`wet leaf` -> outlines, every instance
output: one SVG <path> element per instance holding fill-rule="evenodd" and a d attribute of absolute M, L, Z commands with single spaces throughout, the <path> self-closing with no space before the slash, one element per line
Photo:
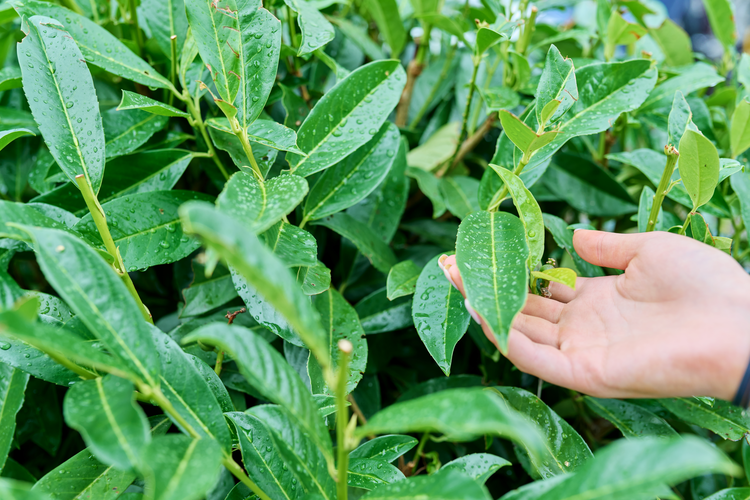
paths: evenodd
<path fill-rule="evenodd" d="M 387 296 L 390 301 L 400 297 L 410 295 L 414 293 L 417 285 L 417 280 L 422 270 L 412 260 L 407 260 L 394 265 L 389 272 L 387 279 Z"/>
<path fill-rule="evenodd" d="M 465 176 L 452 176 L 440 178 L 439 190 L 448 210 L 459 219 L 463 219 L 472 213 L 480 210 L 478 198 L 479 181 L 471 177 Z"/>
<path fill-rule="evenodd" d="M 671 426 L 660 417 L 640 406 L 624 401 L 612 399 L 603 399 L 586 396 L 584 400 L 587 406 L 596 414 L 609 421 L 619 429 L 626 438 L 637 438 L 647 436 L 653 436 L 669 438 L 678 435 Z"/>
<path fill-rule="evenodd" d="M 400 435 L 392 435 L 380 436 L 365 442 L 349 453 L 350 458 L 371 459 L 377 459 L 389 463 L 391 463 L 417 445 L 418 440 L 410 436 Z"/>
<path fill-rule="evenodd" d="M 710 406 L 697 400 L 689 398 L 659 399 L 659 404 L 684 421 L 710 430 L 728 440 L 738 441 L 750 432 L 750 417 L 746 416 L 743 410 L 727 402 L 720 400 L 716 400 L 714 405 Z"/>
<path fill-rule="evenodd" d="M 139 109 L 159 116 L 178 117 L 187 117 L 191 115 L 174 107 L 139 94 L 124 90 L 123 89 L 121 101 L 117 108 L 117 111 Z"/>
<path fill-rule="evenodd" d="M 411 299 L 404 297 L 391 301 L 387 296 L 387 290 L 383 288 L 373 292 L 364 298 L 355 306 L 365 333 L 372 334 L 394 331 L 411 326 L 413 322 L 411 310 Z"/>
<path fill-rule="evenodd" d="M 372 229 L 345 213 L 340 212 L 329 217 L 315 222 L 315 224 L 325 226 L 351 241 L 357 248 L 371 263 L 375 268 L 384 273 L 387 274 L 392 266 L 396 264 L 397 260 L 389 246 L 384 243 Z"/>
<path fill-rule="evenodd" d="M 0 405 L 2 408 L 0 415 L 0 470 L 4 466 L 8 457 L 16 428 L 16 416 L 24 401 L 24 395 L 29 378 L 29 374 L 6 364 L 0 364 Z"/>
<path fill-rule="evenodd" d="M 535 108 L 538 123 L 553 123 L 559 120 L 573 105 L 578 98 L 578 89 L 575 74 L 575 69 L 572 61 L 563 57 L 555 46 L 551 45 L 547 54 L 544 69 L 540 78 L 536 93 L 537 102 Z M 543 117 L 542 110 L 553 101 L 559 101 L 560 103 L 551 115 Z"/>
<path fill-rule="evenodd" d="M 439 474 L 444 474 L 449 471 L 457 471 L 473 479 L 481 484 L 485 484 L 491 475 L 504 466 L 511 465 L 511 462 L 497 456 L 485 453 L 476 453 L 467 455 L 451 461 L 442 466 L 439 470 Z"/>
<path fill-rule="evenodd" d="M 32 136 L 37 135 L 29 129 L 17 128 L 3 131 L 0 131 L 0 150 L 16 139 L 22 137 L 31 135 Z"/>
<path fill-rule="evenodd" d="M 286 5 L 291 9 L 298 14 L 297 20 L 302 33 L 302 38 L 299 45 L 298 56 L 303 56 L 311 53 L 327 44 L 334 38 L 335 34 L 333 27 L 311 2 L 304 0 L 284 0 Z"/>
<path fill-rule="evenodd" d="M 446 500 L 487 500 L 491 498 L 486 489 L 475 481 L 456 471 L 443 474 L 424 475 L 411 478 L 391 484 L 381 486 L 362 497 L 365 500 L 405 499 L 417 497 L 430 498 L 438 498 Z"/>
<path fill-rule="evenodd" d="M 349 486 L 367 490 L 371 490 L 383 484 L 391 484 L 405 479 L 404 475 L 399 469 L 392 465 L 379 459 L 365 458 L 350 458 L 347 479 Z"/>
<path fill-rule="evenodd" d="M 680 141 L 679 147 L 680 155 L 678 160 L 679 172 L 686 190 L 692 201 L 693 211 L 705 204 L 711 199 L 718 181 L 720 166 L 718 153 L 714 145 L 700 133 L 691 130 L 687 130 Z"/>

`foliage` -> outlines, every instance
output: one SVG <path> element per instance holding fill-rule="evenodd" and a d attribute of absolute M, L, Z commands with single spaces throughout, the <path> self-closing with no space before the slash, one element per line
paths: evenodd
<path fill-rule="evenodd" d="M 530 293 L 545 294 L 551 280 L 574 288 L 576 277 L 612 274 L 581 259 L 571 245 L 574 227 L 623 232 L 672 230 L 722 249 L 747 266 L 750 250 L 744 227 L 750 227 L 750 56 L 736 54 L 731 1 L 705 0 L 708 21 L 726 52 L 715 63 L 693 53 L 689 37 L 654 0 L 549 1 L 319 0 L 0 0 L 0 497 L 13 499 L 182 500 L 439 498 L 448 499 L 748 498 L 749 483 L 738 463 L 750 464 L 750 419 L 740 408 L 707 397 L 624 401 L 593 398 L 550 385 L 516 370 L 503 356 L 514 317 Z M 440 256 L 455 253 L 469 301 L 496 336 L 490 343 L 441 269 Z M 548 24 L 558 9 L 576 5 L 573 23 Z"/>

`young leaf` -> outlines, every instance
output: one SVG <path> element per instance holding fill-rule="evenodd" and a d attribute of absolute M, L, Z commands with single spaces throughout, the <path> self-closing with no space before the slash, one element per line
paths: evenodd
<path fill-rule="evenodd" d="M 664 65 L 675 68 L 690 65 L 693 61 L 693 51 L 690 37 L 686 31 L 670 19 L 665 19 L 661 26 L 656 29 L 650 29 L 649 34 L 653 40 L 657 43 L 664 55 Z"/>
<path fill-rule="evenodd" d="M 584 277 L 591 277 L 604 276 L 603 270 L 599 267 L 591 264 L 581 258 L 577 253 L 573 245 L 573 230 L 569 228 L 567 223 L 559 218 L 549 214 L 543 214 L 544 225 L 552 235 L 556 244 L 561 248 L 565 249 L 572 258 L 575 263 L 576 267 Z"/>
<path fill-rule="evenodd" d="M 46 16 L 53 19 L 62 24 L 64 30 L 70 33 L 87 62 L 99 67 L 108 72 L 149 87 L 160 88 L 168 88 L 172 87 L 171 83 L 157 72 L 148 64 L 129 49 L 116 37 L 95 22 L 88 19 L 65 8 L 52 3 L 39 0 L 16 0 L 13 4 L 19 15 L 28 18 L 35 15 Z M 62 61 L 57 61 L 58 70 L 61 70 Z M 94 96 L 93 91 L 87 98 Z M 68 66 L 69 71 L 75 66 Z"/>
<path fill-rule="evenodd" d="M 285 4 L 292 10 L 298 14 L 297 20 L 301 29 L 302 36 L 296 56 L 303 56 L 311 53 L 324 46 L 329 42 L 334 39 L 335 34 L 333 26 L 330 23 L 318 10 L 314 4 L 305 0 L 284 0 Z"/>
<path fill-rule="evenodd" d="M 117 108 L 117 111 L 139 109 L 157 115 L 171 117 L 189 117 L 189 114 L 174 107 L 136 93 L 125 90 L 123 90 L 121 101 Z"/>
<path fill-rule="evenodd" d="M 191 191 L 157 191 L 124 196 L 101 205 L 106 214 L 112 237 L 121 254 L 126 268 L 131 272 L 157 265 L 168 264 L 183 259 L 199 247 L 197 240 L 187 238 L 183 233 L 177 210 L 179 206 L 188 201 L 197 199 L 210 200 L 210 197 Z M 103 247 L 103 243 L 91 215 L 87 214 L 73 228 L 97 246 Z"/>
<path fill-rule="evenodd" d="M 438 472 L 443 475 L 449 471 L 457 471 L 473 479 L 481 484 L 485 484 L 488 478 L 502 467 L 512 465 L 509 461 L 497 456 L 485 453 L 477 453 L 467 455 L 451 461 L 442 466 Z"/>
<path fill-rule="evenodd" d="M 732 117 L 730 133 L 732 155 L 736 158 L 744 152 L 750 147 L 750 103 L 744 98 L 736 107 Z"/>
<path fill-rule="evenodd" d="M 733 7 L 731 1 L 727 0 L 704 0 L 703 3 L 714 35 L 722 44 L 727 49 L 734 46 L 737 37 Z"/>
<path fill-rule="evenodd" d="M 23 128 L 15 128 L 10 130 L 0 131 L 0 150 L 16 139 L 22 137 L 31 135 L 32 136 L 36 135 L 33 131 Z"/>
<path fill-rule="evenodd" d="M 172 60 L 172 37 L 174 37 L 175 53 L 178 58 L 182 52 L 187 38 L 188 24 L 183 0 L 142 0 L 143 19 L 150 29 L 152 38 L 167 58 Z"/>
<path fill-rule="evenodd" d="M 605 50 L 605 57 L 608 61 L 614 57 L 615 50 L 617 45 L 628 45 L 633 44 L 644 35 L 647 33 L 647 29 L 638 24 L 626 21 L 619 12 L 615 11 L 610 15 L 607 27 L 607 34 Z"/>
<path fill-rule="evenodd" d="M 188 22 L 202 60 L 209 68 L 218 93 L 222 100 L 229 104 L 233 104 L 241 83 L 240 72 L 240 67 L 243 62 L 239 57 L 239 51 L 241 47 L 240 34 L 236 11 L 237 7 L 235 0 L 184 0 Z"/>
<path fill-rule="evenodd" d="M 680 154 L 678 162 L 680 175 L 692 202 L 694 211 L 701 206 L 707 203 L 712 197 L 718 181 L 720 165 L 718 152 L 713 144 L 701 134 L 691 130 L 687 130 L 680 141 L 679 150 Z"/>
<path fill-rule="evenodd" d="M 56 162 L 72 182 L 78 174 L 83 174 L 95 193 L 99 190 L 103 178 L 105 143 L 98 103 L 91 76 L 80 52 L 72 38 L 57 21 L 43 16 L 32 16 L 25 24 L 27 35 L 17 47 L 18 58 L 21 63 L 25 91 L 30 108 Z"/>
<path fill-rule="evenodd" d="M 483 486 L 462 473 L 455 471 L 450 471 L 443 474 L 424 475 L 411 478 L 391 484 L 381 486 L 363 496 L 361 500 L 390 500 L 418 498 L 430 498 L 448 500 L 490 500 L 491 496 Z"/>
<path fill-rule="evenodd" d="M 350 458 L 377 459 L 389 463 L 394 461 L 417 445 L 418 440 L 410 436 L 400 435 L 393 434 L 377 437 L 362 444 L 354 450 L 349 453 Z"/>
<path fill-rule="evenodd" d="M 551 45 L 547 54 L 545 64 L 536 92 L 536 104 L 535 108 L 538 123 L 554 123 L 568 111 L 578 99 L 578 91 L 575 74 L 575 69 L 572 61 L 563 57 L 555 46 Z M 559 104 L 552 113 L 542 118 L 542 112 L 548 105 L 558 100 Z"/>
<path fill-rule="evenodd" d="M 351 241 L 364 256 L 368 258 L 373 266 L 380 271 L 387 274 L 392 266 L 396 264 L 397 260 L 389 246 L 384 243 L 372 229 L 358 221 L 346 213 L 338 213 L 326 218 L 315 222 L 315 224 L 325 226 Z"/>
<path fill-rule="evenodd" d="M 674 98 L 668 120 L 669 144 L 674 145 L 678 145 L 686 130 L 691 124 L 692 113 L 689 105 L 680 91 L 674 93 Z"/>
<path fill-rule="evenodd" d="M 295 208 L 308 192 L 307 180 L 298 176 L 286 175 L 279 176 L 262 183 L 257 180 L 253 175 L 240 172 L 233 175 L 226 184 L 222 192 L 217 199 L 217 206 L 221 211 L 241 220 L 255 233 L 261 233 L 267 230 Z"/>
<path fill-rule="evenodd" d="M 533 270 L 541 260 L 544 250 L 544 224 L 541 210 L 535 198 L 524 185 L 522 181 L 512 172 L 496 165 L 490 163 L 490 166 L 500 177 L 507 188 L 512 198 L 520 219 L 524 226 L 527 244 L 529 249 L 529 255 L 527 263 L 528 267 Z"/>
<path fill-rule="evenodd" d="M 538 279 L 541 279 L 562 284 L 575 290 L 577 276 L 574 270 L 565 268 L 554 268 L 542 272 L 534 271 L 531 274 Z"/>
<path fill-rule="evenodd" d="M 417 281 L 422 270 L 412 260 L 406 260 L 393 266 L 389 272 L 387 278 L 387 294 L 388 300 L 393 300 L 400 297 L 410 295 L 414 293 L 417 285 Z"/>
<path fill-rule="evenodd" d="M 305 177 L 327 168 L 343 159 L 371 139 L 378 131 L 398 102 L 406 80 L 404 71 L 399 61 L 386 60 L 373 62 L 361 67 L 353 72 L 323 96 L 310 113 L 298 131 L 297 140 L 300 149 L 309 156 L 303 157 L 293 154 L 287 156 L 293 174 Z"/>
<path fill-rule="evenodd" d="M 226 215 L 207 204 L 199 202 L 189 202 L 180 208 L 184 230 L 189 233 L 199 235 L 207 245 L 225 259 L 230 266 L 253 286 L 265 300 L 285 318 L 322 365 L 328 365 L 326 336 L 320 324 L 318 315 L 311 305 L 309 300 L 297 287 L 295 279 L 282 263 L 253 236 L 240 220 Z"/>
<path fill-rule="evenodd" d="M 676 416 L 685 422 L 708 429 L 728 440 L 739 441 L 750 431 L 750 417 L 743 415 L 742 411 L 729 403 L 717 399 L 712 407 L 692 398 L 659 399 L 659 403 Z"/>
<path fill-rule="evenodd" d="M 502 124 L 503 130 L 508 137 L 521 151 L 525 153 L 530 150 L 531 145 L 538 137 L 534 131 L 520 119 L 508 111 L 502 109 L 498 114 Z"/>
<path fill-rule="evenodd" d="M 211 439 L 193 439 L 184 435 L 171 434 L 154 438 L 143 451 L 143 463 L 147 498 L 155 500 L 197 500 L 203 497 L 215 484 L 220 472 L 222 455 L 220 447 Z"/>
<path fill-rule="evenodd" d="M 129 154 L 141 147 L 157 132 L 163 129 L 168 121 L 169 117 L 152 114 L 145 111 L 137 110 L 118 111 L 117 109 L 110 109 L 102 114 L 102 119 L 105 136 L 105 155 L 108 159 Z M 106 170 L 107 175 L 111 169 L 108 162 Z"/>
<path fill-rule="evenodd" d="M 197 341 L 216 346 L 230 355 L 237 363 L 241 372 L 250 384 L 267 399 L 285 407 L 293 417 L 297 425 L 303 428 L 327 458 L 332 457 L 331 444 L 327 431 L 313 401 L 309 390 L 303 383 L 299 376 L 274 348 L 252 331 L 242 327 L 214 323 L 200 328 L 183 339 L 183 343 Z"/>
<path fill-rule="evenodd" d="M 414 324 L 421 339 L 428 351 L 445 375 L 449 377 L 453 353 L 456 345 L 466 332 L 471 318 L 464 305 L 463 297 L 459 291 L 446 280 L 443 272 L 438 265 L 438 260 L 440 256 L 436 256 L 427 263 L 418 278 L 414 295 L 412 310 Z"/>
<path fill-rule="evenodd" d="M 132 383 L 111 375 L 79 382 L 72 386 L 65 396 L 63 407 L 66 424 L 79 431 L 90 450 L 102 462 L 125 471 L 140 467 L 142 451 L 151 439 L 148 422 L 142 410 L 135 402 L 134 388 Z"/>
<path fill-rule="evenodd" d="M 6 364 L 0 362 L 0 470 L 4 467 L 10 451 L 16 428 L 16 415 L 23 405 L 24 399 L 24 395 L 29 378 L 29 374 Z"/>
<path fill-rule="evenodd" d="M 395 483 L 405 479 L 404 475 L 399 469 L 392 465 L 379 459 L 363 458 L 354 458 L 350 459 L 347 478 L 347 483 L 350 487 L 354 487 L 368 490 L 372 490 L 381 485 Z"/>
<path fill-rule="evenodd" d="M 644 101 L 641 107 L 642 111 L 661 108 L 660 107 L 669 106 L 676 91 L 680 91 L 683 95 L 687 95 L 698 90 L 708 87 L 712 87 L 724 81 L 724 77 L 718 74 L 714 67 L 706 63 L 698 62 L 682 71 L 677 75 L 657 85 Z"/>
<path fill-rule="evenodd" d="M 208 131 L 214 144 L 217 148 L 227 152 L 236 166 L 243 172 L 253 175 L 253 171 L 252 167 L 248 166 L 248 159 L 239 138 L 231 131 L 231 126 L 226 118 L 211 118 L 206 121 L 208 127 Z M 252 145 L 253 151 L 253 156 L 260 169 L 262 175 L 266 175 L 275 161 L 278 154 L 278 150 L 257 143 Z M 252 140 L 253 136 L 248 138 Z"/>
<path fill-rule="evenodd" d="M 456 247 L 456 258 L 463 280 L 468 302 L 481 316 L 493 332 L 503 353 L 507 350 L 508 336 L 513 319 L 526 302 L 528 277 L 526 264 L 529 254 L 523 225 L 519 219 L 507 213 L 501 212 L 476 212 L 463 221 L 459 229 Z"/>
<path fill-rule="evenodd" d="M 400 144 L 398 127 L 389 122 L 384 124 L 375 136 L 367 143 L 343 160 L 323 173 L 311 189 L 304 207 L 304 222 L 323 218 L 350 207 L 366 197 L 380 184 L 388 173 Z"/>
<path fill-rule="evenodd" d="M 361 300 L 356 306 L 356 310 L 358 314 L 365 333 L 369 335 L 402 329 L 413 325 L 411 306 L 412 300 L 406 297 L 399 298 L 393 301 L 387 298 L 387 292 L 385 288 L 382 288 L 373 292 Z"/>
<path fill-rule="evenodd" d="M 439 189 L 448 210 L 459 219 L 463 219 L 472 213 L 480 210 L 478 199 L 479 182 L 474 178 L 467 176 L 452 176 L 440 178 Z"/>
<path fill-rule="evenodd" d="M 678 436 L 671 426 L 659 416 L 640 406 L 624 401 L 612 399 L 603 399 L 586 396 L 584 400 L 587 406 L 596 414 L 609 421 L 619 429 L 626 438 L 638 438 L 646 436 L 653 436 L 669 438 Z"/>
<path fill-rule="evenodd" d="M 314 237 L 306 231 L 298 227 L 283 221 L 279 221 L 266 231 L 260 234 L 259 237 L 274 253 L 283 262 L 290 267 L 304 266 L 304 267 L 317 265 L 317 243 Z"/>

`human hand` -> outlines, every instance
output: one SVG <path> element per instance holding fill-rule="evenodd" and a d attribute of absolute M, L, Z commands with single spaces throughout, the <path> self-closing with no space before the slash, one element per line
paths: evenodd
<path fill-rule="evenodd" d="M 621 234 L 577 229 L 573 238 L 575 249 L 582 258 L 595 265 L 624 270 L 623 275 L 577 279 L 575 290 L 556 283 L 550 283 L 551 299 L 529 294 L 525 307 L 515 320 L 508 339 L 508 359 L 521 370 L 549 382 L 595 396 L 625 398 L 652 397 L 709 396 L 732 400 L 750 360 L 750 277 L 734 259 L 719 250 L 686 237 L 664 232 Z M 465 296 L 462 281 L 454 255 L 441 260 L 447 275 Z M 493 334 L 482 320 L 483 331 L 497 345 Z"/>

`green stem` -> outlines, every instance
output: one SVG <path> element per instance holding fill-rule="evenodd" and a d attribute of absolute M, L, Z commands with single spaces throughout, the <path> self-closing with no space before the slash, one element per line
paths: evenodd
<path fill-rule="evenodd" d="M 140 57 L 143 57 L 143 47 L 144 49 L 143 41 L 139 26 L 138 19 L 137 11 L 136 0 L 129 0 L 129 6 L 131 22 L 133 26 L 134 34 L 134 41 L 138 48 L 138 53 Z"/>
<path fill-rule="evenodd" d="M 463 111 L 462 120 L 459 136 L 456 146 L 456 149 L 448 165 L 447 170 L 450 170 L 458 154 L 459 149 L 465 138 L 467 130 L 467 124 L 472 102 L 473 100 L 475 89 L 475 84 L 479 66 L 481 61 L 477 56 L 473 60 L 473 70 L 469 86 L 469 91 L 466 103 Z"/>
<path fill-rule="evenodd" d="M 231 458 L 225 458 L 223 462 L 224 467 L 228 470 L 252 491 L 256 495 L 262 500 L 271 500 L 270 497 L 263 492 L 244 472 L 240 466 Z"/>
<path fill-rule="evenodd" d="M 669 189 L 671 180 L 679 155 L 674 146 L 668 146 L 664 148 L 667 156 L 667 162 L 655 194 L 653 200 L 653 202 L 646 229 L 646 232 L 653 231 L 664 199 Z"/>
<path fill-rule="evenodd" d="M 233 133 L 240 141 L 249 162 L 259 182 L 263 182 L 264 177 L 254 157 L 252 149 L 247 134 L 246 130 L 241 127 L 237 119 L 233 117 L 230 121 Z"/>
<path fill-rule="evenodd" d="M 75 178 L 84 199 L 104 244 L 105 248 L 114 261 L 113 266 L 115 271 L 121 278 L 136 302 L 143 316 L 149 323 L 153 324 L 153 320 L 149 311 L 141 300 L 123 263 L 122 258 L 115 244 L 108 227 L 105 214 L 88 180 L 84 174 L 80 174 Z"/>
<path fill-rule="evenodd" d="M 502 189 L 497 196 L 493 201 L 488 208 L 489 212 L 495 211 L 509 193 L 507 185 L 504 185 Z M 530 161 L 531 155 L 524 154 L 519 162 L 519 163 L 514 172 L 515 176 L 519 176 L 525 167 Z"/>
<path fill-rule="evenodd" d="M 223 350 L 222 350 L 220 351 L 219 351 L 215 365 L 215 370 L 214 370 L 217 376 L 220 375 L 225 354 Z"/>
<path fill-rule="evenodd" d="M 519 54 L 524 55 L 529 45 L 531 38 L 533 32 L 535 28 L 535 22 L 538 11 L 537 7 L 532 7 L 528 20 L 526 20 L 523 31 L 516 45 L 516 50 Z M 523 10 L 522 13 L 523 16 Z"/>
<path fill-rule="evenodd" d="M 411 462 L 412 468 L 410 476 L 414 474 L 417 468 L 420 458 L 422 454 L 427 441 L 428 441 L 430 433 L 429 432 L 425 432 L 422 437 L 419 444 L 414 456 L 413 460 Z"/>
<path fill-rule="evenodd" d="M 170 80 L 173 87 L 176 87 L 177 69 L 177 36 L 173 34 L 170 38 L 170 50 L 171 54 L 170 69 Z M 168 104 L 172 105 L 174 101 L 174 93 L 170 92 L 169 97 Z"/>
<path fill-rule="evenodd" d="M 338 460 L 337 461 L 337 500 L 347 500 L 348 490 L 348 483 L 347 479 L 348 469 L 348 454 L 347 437 L 346 433 L 349 414 L 348 408 L 346 404 L 346 393 L 347 377 L 349 366 L 349 362 L 353 347 L 350 341 L 342 340 L 338 344 L 339 351 L 338 366 L 338 371 L 336 379 L 336 421 L 337 443 Z"/>
<path fill-rule="evenodd" d="M 421 37 L 420 43 L 416 57 L 416 63 L 423 66 L 426 62 L 430 47 L 429 46 L 430 39 L 432 26 L 427 23 L 423 23 L 423 33 Z"/>
<path fill-rule="evenodd" d="M 298 48 L 297 43 L 296 30 L 295 23 L 291 8 L 287 4 L 286 10 L 290 40 L 290 46 L 296 50 Z"/>
<path fill-rule="evenodd" d="M 692 213 L 694 212 L 690 212 L 687 216 L 678 234 L 683 235 L 685 235 L 686 229 L 691 219 Z"/>
<path fill-rule="evenodd" d="M 486 76 L 482 87 L 485 92 L 488 89 L 495 72 L 501 61 L 501 57 L 496 54 L 495 61 L 488 67 Z M 470 130 L 468 136 L 475 131 L 478 125 L 478 121 L 480 116 L 480 113 L 483 107 L 481 106 L 475 106 L 472 117 L 470 121 Z"/>
<path fill-rule="evenodd" d="M 205 124 L 202 119 L 200 112 L 196 105 L 189 98 L 180 98 L 185 102 L 193 120 L 193 125 L 197 126 L 207 146 L 210 155 L 224 177 L 228 180 L 229 176 L 226 169 L 218 156 L 208 135 Z"/>

